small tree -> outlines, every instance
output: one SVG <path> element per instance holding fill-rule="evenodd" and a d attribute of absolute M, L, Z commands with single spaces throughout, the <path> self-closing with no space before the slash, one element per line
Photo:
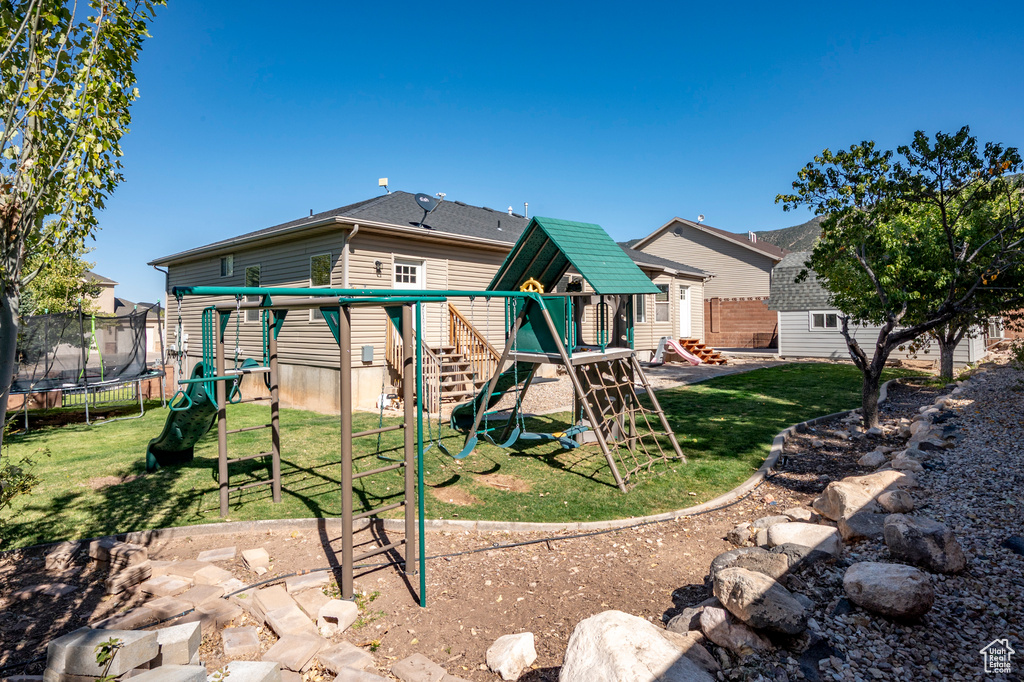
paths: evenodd
<path fill-rule="evenodd" d="M 902 160 L 894 160 L 893 151 L 878 151 L 870 140 L 835 153 L 826 149 L 798 173 L 793 193 L 775 198 L 787 211 L 806 205 L 823 218 L 821 235 L 807 264 L 829 292 L 834 306 L 841 311 L 841 329 L 853 362 L 863 373 L 862 408 L 865 425 L 878 426 L 878 392 L 882 371 L 892 350 L 955 320 L 969 320 L 998 298 L 1002 305 L 1011 305 L 1013 296 L 997 294 L 992 280 L 1017 280 L 1024 257 L 1024 222 L 1021 214 L 1019 180 L 1007 178 L 1022 166 L 1018 150 L 989 142 L 982 152 L 966 126 L 955 134 L 936 133 L 934 141 L 918 130 L 911 144 L 896 149 Z M 874 348 L 865 350 L 851 334 L 851 323 L 879 326 Z"/>
<path fill-rule="evenodd" d="M 26 262 L 26 269 L 30 272 L 38 271 L 38 275 L 23 288 L 21 307 L 22 317 L 47 313 L 67 312 L 77 310 L 79 306 L 87 313 L 95 312 L 97 308 L 94 300 L 99 294 L 102 288 L 96 282 L 90 279 L 87 273 L 95 264 L 84 260 L 82 256 L 92 250 L 84 247 L 80 249 L 67 251 L 46 259 L 45 267 L 40 267 L 36 261 L 45 257 L 38 254 Z"/>
<path fill-rule="evenodd" d="M 5 415 L 13 372 L 23 289 L 58 255 L 79 252 L 85 240 L 97 227 L 97 212 L 121 180 L 120 143 L 130 121 L 130 105 L 138 97 L 133 70 L 147 32 L 147 23 L 162 0 L 93 0 L 87 8 L 60 0 L 0 0 L 0 213 L 0 415 Z"/>

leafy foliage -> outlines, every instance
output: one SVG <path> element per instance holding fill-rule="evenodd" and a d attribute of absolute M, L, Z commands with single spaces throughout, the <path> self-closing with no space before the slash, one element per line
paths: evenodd
<path fill-rule="evenodd" d="M 16 498 L 31 493 L 34 487 L 40 483 L 40 478 L 31 472 L 31 468 L 36 462 L 27 456 L 14 461 L 7 459 L 0 463 L 0 546 L 5 536 L 4 532 L 6 523 L 3 512 L 10 507 Z"/>
<path fill-rule="evenodd" d="M 22 317 L 50 313 L 75 311 L 80 304 L 84 313 L 98 312 L 94 298 L 99 295 L 101 288 L 97 283 L 89 279 L 85 273 L 96 265 L 84 260 L 83 256 L 91 250 L 84 247 L 77 249 L 71 249 L 48 258 L 45 267 L 39 267 L 42 256 L 37 254 L 30 258 L 27 263 L 29 272 L 37 270 L 40 274 L 25 287 L 21 307 Z"/>

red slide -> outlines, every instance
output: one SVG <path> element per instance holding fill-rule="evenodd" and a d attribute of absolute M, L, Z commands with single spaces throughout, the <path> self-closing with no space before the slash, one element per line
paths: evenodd
<path fill-rule="evenodd" d="M 694 366 L 701 364 L 701 360 L 695 355 L 691 353 L 684 348 L 674 339 L 668 338 L 666 341 L 668 348 Z"/>

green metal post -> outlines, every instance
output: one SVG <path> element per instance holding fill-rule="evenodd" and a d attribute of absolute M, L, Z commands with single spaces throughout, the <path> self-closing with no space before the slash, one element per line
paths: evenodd
<path fill-rule="evenodd" d="M 419 544 L 420 606 L 426 608 L 425 545 L 425 525 L 424 521 L 425 507 L 424 503 L 423 448 L 423 389 L 422 362 L 422 317 L 421 304 L 417 303 L 415 307 L 416 353 L 416 395 L 417 411 L 416 415 L 417 429 L 417 495 L 419 530 Z"/>

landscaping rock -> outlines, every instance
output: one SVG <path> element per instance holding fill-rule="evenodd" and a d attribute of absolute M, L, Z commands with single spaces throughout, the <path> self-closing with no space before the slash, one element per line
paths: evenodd
<path fill-rule="evenodd" d="M 752 653 L 768 651 L 772 648 L 771 643 L 745 624 L 735 619 L 729 611 L 723 608 L 711 607 L 705 607 L 701 617 L 701 629 L 705 636 L 714 643 L 740 656 L 746 656 Z"/>
<path fill-rule="evenodd" d="M 777 525 L 767 529 L 769 545 L 774 546 L 790 543 L 802 545 L 838 556 L 841 554 L 842 548 L 841 540 L 838 530 L 828 526 L 796 522 Z"/>
<path fill-rule="evenodd" d="M 444 669 L 423 655 L 417 653 L 395 663 L 391 669 L 391 674 L 406 682 L 440 682 L 446 675 Z"/>
<path fill-rule="evenodd" d="M 783 511 L 783 514 L 788 517 L 791 521 L 798 521 L 812 523 L 816 523 L 820 518 L 820 516 L 811 510 L 805 507 L 792 507 Z"/>
<path fill-rule="evenodd" d="M 914 510 L 914 501 L 910 494 L 902 490 L 894 490 L 881 493 L 876 500 L 882 508 L 887 512 L 892 513 L 905 513 Z"/>
<path fill-rule="evenodd" d="M 905 487 L 907 482 L 906 475 L 899 472 L 887 470 L 861 476 L 850 477 L 829 483 L 819 498 L 815 499 L 812 506 L 822 515 L 834 521 L 859 511 L 880 511 L 874 499 L 883 491 L 897 487 Z"/>
<path fill-rule="evenodd" d="M 329 600 L 318 609 L 316 619 L 317 627 L 323 636 L 329 637 L 343 632 L 357 620 L 359 614 L 358 607 L 354 602 L 345 600 Z"/>
<path fill-rule="evenodd" d="M 237 551 L 236 547 L 232 546 L 208 550 L 199 553 L 196 560 L 206 562 L 225 561 L 230 560 L 235 558 Z"/>
<path fill-rule="evenodd" d="M 537 658 L 537 654 L 534 642 L 534 636 L 532 632 L 519 633 L 501 636 L 487 649 L 485 657 L 486 663 L 490 670 L 501 675 L 503 680 L 517 680 L 521 673 L 531 665 Z"/>
<path fill-rule="evenodd" d="M 782 543 L 768 550 L 772 553 L 785 555 L 788 560 L 790 573 L 796 573 L 810 566 L 823 561 L 834 562 L 836 558 L 833 554 L 796 543 Z"/>
<path fill-rule="evenodd" d="M 761 573 L 742 568 L 732 567 L 718 571 L 714 581 L 713 590 L 716 597 L 733 615 L 752 627 L 790 635 L 798 634 L 807 628 L 807 615 L 804 608 L 789 591 L 773 579 Z"/>
<path fill-rule="evenodd" d="M 872 451 L 865 454 L 857 460 L 858 465 L 866 467 L 875 468 L 885 463 L 887 459 L 883 453 L 876 451 Z"/>
<path fill-rule="evenodd" d="M 666 625 L 666 630 L 673 633 L 682 634 L 695 630 L 699 630 L 700 624 L 700 616 L 703 611 L 703 607 L 687 607 L 680 613 L 670 619 Z"/>
<path fill-rule="evenodd" d="M 890 463 L 893 470 L 900 471 L 920 472 L 924 470 L 924 468 L 919 461 L 904 454 L 900 454 L 893 458 Z"/>
<path fill-rule="evenodd" d="M 159 651 L 156 633 L 124 630 L 105 630 L 82 628 L 50 642 L 47 647 L 47 669 L 56 673 L 97 677 L 105 673 L 114 676 L 119 676 L 152 660 Z M 115 637 L 121 642 L 109 663 L 109 667 L 99 665 L 96 661 L 96 646 Z"/>
<path fill-rule="evenodd" d="M 201 629 L 198 623 L 183 624 L 164 627 L 156 630 L 159 652 L 151 663 L 150 668 L 165 665 L 188 665 L 199 650 L 202 639 Z"/>
<path fill-rule="evenodd" d="M 272 661 L 280 663 L 282 667 L 295 672 L 305 672 L 312 666 L 314 656 L 328 643 L 318 636 L 290 635 L 284 635 L 260 658 L 264 661 Z"/>
<path fill-rule="evenodd" d="M 781 523 L 787 523 L 792 520 L 786 515 L 774 515 L 757 519 L 752 524 L 752 529 L 767 529 L 774 525 Z"/>
<path fill-rule="evenodd" d="M 1019 555 L 1024 555 L 1024 537 L 1020 536 L 1010 536 L 999 545 Z"/>
<path fill-rule="evenodd" d="M 764 574 L 774 579 L 778 579 L 789 570 L 789 561 L 786 556 L 772 553 L 761 547 L 751 547 L 749 548 L 740 548 L 722 553 L 711 562 L 708 583 L 713 583 L 716 575 L 720 570 L 731 567 L 740 567 Z"/>
<path fill-rule="evenodd" d="M 374 660 L 372 655 L 360 648 L 346 641 L 343 641 L 319 652 L 316 657 L 323 667 L 338 676 L 347 668 L 354 670 L 363 670 L 373 665 Z"/>
<path fill-rule="evenodd" d="M 846 572 L 843 581 L 844 590 L 852 602 L 868 610 L 892 618 L 909 619 L 918 618 L 932 608 L 935 598 L 935 592 L 929 576 L 919 569 L 904 565 L 873 562 L 854 563 Z"/>
<path fill-rule="evenodd" d="M 232 682 L 282 682 L 281 670 L 279 664 L 275 662 L 232 661 L 225 667 L 226 677 Z"/>
<path fill-rule="evenodd" d="M 882 539 L 886 514 L 861 511 L 841 519 L 838 524 L 838 529 L 843 540 L 847 542 L 869 539 Z"/>
<path fill-rule="evenodd" d="M 735 526 L 726 536 L 726 540 L 739 547 L 743 547 L 752 541 L 751 523 L 746 522 Z"/>
<path fill-rule="evenodd" d="M 719 671 L 721 667 L 717 660 L 710 654 L 704 643 L 706 639 L 699 629 L 683 633 L 670 632 L 662 633 L 670 642 L 681 649 L 684 655 L 702 669 L 713 675 Z"/>
<path fill-rule="evenodd" d="M 258 655 L 260 651 L 260 642 L 256 628 L 252 626 L 245 626 L 236 628 L 227 628 L 222 631 L 223 654 L 228 658 L 235 658 L 250 657 Z"/>
<path fill-rule="evenodd" d="M 269 568 L 270 562 L 270 556 L 266 549 L 260 548 L 245 550 L 242 553 L 243 565 L 248 569 L 255 572 L 260 568 L 264 569 L 263 573 Z"/>
<path fill-rule="evenodd" d="M 615 610 L 600 613 L 583 620 L 574 628 L 566 649 L 558 682 L 621 682 L 626 680 L 670 682 L 713 682 L 714 678 L 686 656 L 675 642 L 664 636 L 661 629 L 641 618 Z"/>
<path fill-rule="evenodd" d="M 960 546 L 952 532 L 941 523 L 922 517 L 912 517 L 901 514 L 892 514 L 887 517 L 884 527 L 884 536 L 886 544 L 893 557 L 923 566 L 934 572 L 947 573 L 958 573 L 966 569 L 966 559 Z"/>

